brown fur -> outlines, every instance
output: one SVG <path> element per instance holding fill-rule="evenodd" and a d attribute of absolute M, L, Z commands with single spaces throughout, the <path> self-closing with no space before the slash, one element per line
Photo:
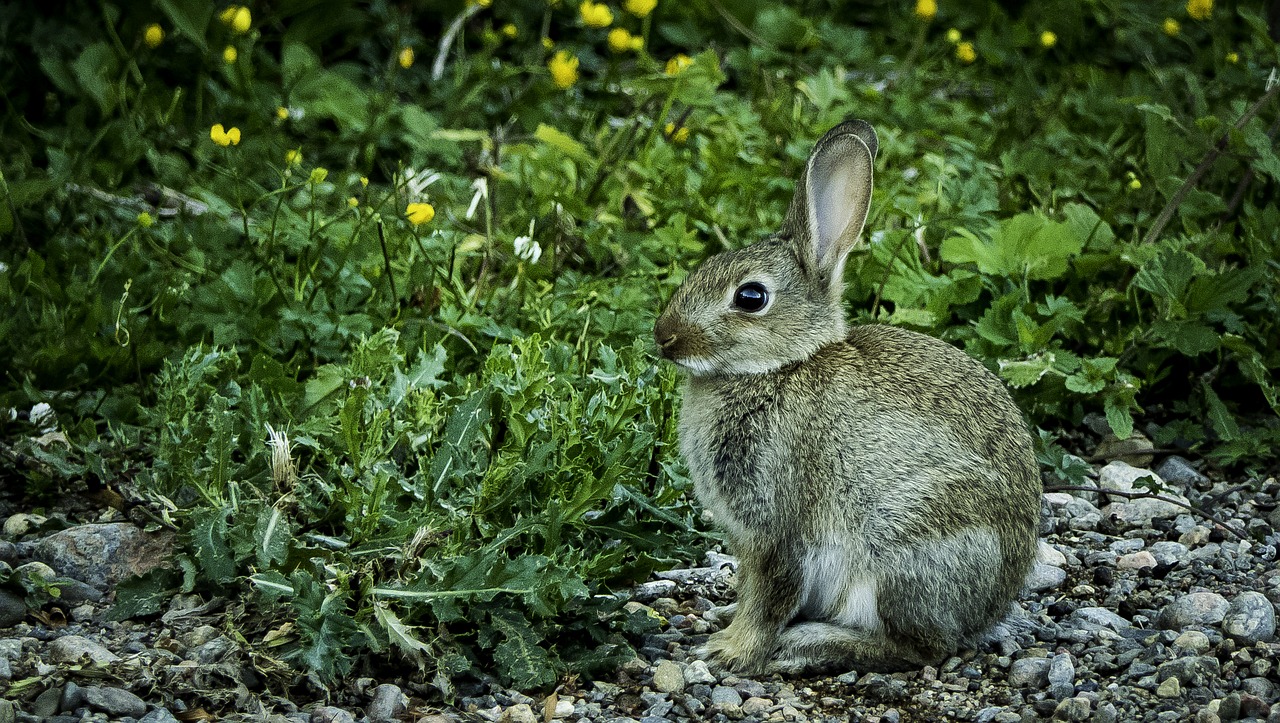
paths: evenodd
<path fill-rule="evenodd" d="M 841 301 L 843 261 L 860 233 L 870 201 L 874 130 L 859 120 L 833 128 L 816 146 L 780 234 L 764 242 L 710 258 L 686 280 L 658 321 L 654 335 L 665 356 L 689 371 L 680 426 L 681 445 L 701 502 L 715 514 L 740 560 L 738 612 L 729 627 L 711 637 L 704 654 L 727 667 L 743 673 L 857 665 L 887 667 L 933 663 L 981 634 L 1006 613 L 1034 558 L 1039 500 L 1038 472 L 1024 420 L 999 380 L 966 354 L 932 337 L 882 325 L 860 326 L 846 333 Z M 750 314 L 731 306 L 735 288 L 750 280 L 765 285 L 771 305 Z"/>

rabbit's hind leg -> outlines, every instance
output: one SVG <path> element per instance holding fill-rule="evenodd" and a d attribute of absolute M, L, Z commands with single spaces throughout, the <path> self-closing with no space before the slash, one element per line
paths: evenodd
<path fill-rule="evenodd" d="M 770 664 L 769 671 L 789 675 L 845 672 L 851 669 L 887 672 L 913 667 L 921 651 L 908 644 L 887 637 L 882 630 L 872 630 L 822 622 L 802 622 L 787 627 L 780 636 L 780 646 L 775 658 Z"/>

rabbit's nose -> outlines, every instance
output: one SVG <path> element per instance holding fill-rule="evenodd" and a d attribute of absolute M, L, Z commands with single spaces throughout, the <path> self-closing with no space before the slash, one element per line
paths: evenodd
<path fill-rule="evenodd" d="M 673 332 L 663 336 L 655 336 L 656 343 L 664 350 L 674 345 L 678 338 L 677 334 Z"/>
<path fill-rule="evenodd" d="M 671 323 L 666 318 L 660 319 L 654 330 L 654 338 L 655 342 L 659 348 L 664 354 L 670 350 L 677 341 L 678 337 L 675 324 Z"/>

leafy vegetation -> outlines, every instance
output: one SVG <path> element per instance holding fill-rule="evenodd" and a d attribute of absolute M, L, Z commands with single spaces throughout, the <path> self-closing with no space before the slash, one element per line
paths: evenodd
<path fill-rule="evenodd" d="M 282 3 L 230 8 L 186 0 L 126 1 L 36 11 L 0 7 L 0 235 L 0 357 L 5 359 L 0 437 L 6 477 L 35 497 L 106 484 L 185 541 L 175 567 L 130 582 L 120 592 L 117 616 L 156 614 L 175 590 L 243 596 L 251 607 L 242 630 L 270 671 L 328 682 L 394 654 L 415 661 L 446 695 L 457 676 L 486 669 L 521 687 L 551 686 L 567 670 L 590 672 L 628 657 L 627 633 L 654 625 L 613 594 L 667 564 L 695 559 L 708 542 L 673 445 L 677 375 L 655 363 L 647 340 L 661 302 L 700 258 L 776 230 L 812 140 L 846 115 L 869 119 L 882 134 L 868 244 L 848 263 L 854 317 L 917 328 L 963 346 L 1007 380 L 1046 440 L 1044 462 L 1060 476 L 1082 469 L 1051 437 L 1098 412 L 1122 439 L 1138 428 L 1225 465 L 1256 471 L 1275 466 L 1280 440 L 1274 368 L 1280 367 L 1276 96 L 1266 80 L 1279 58 L 1265 21 L 1249 4 L 1047 0 L 1024 3 L 808 3 L 801 9 L 746 0 L 723 2 Z"/>

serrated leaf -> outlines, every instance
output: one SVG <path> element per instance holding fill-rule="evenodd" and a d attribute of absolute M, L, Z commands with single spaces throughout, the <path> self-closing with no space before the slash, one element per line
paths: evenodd
<path fill-rule="evenodd" d="M 486 433 L 491 414 L 489 405 L 490 391 L 486 388 L 474 391 L 465 401 L 454 409 L 447 420 L 441 446 L 433 457 L 428 471 L 429 477 L 428 482 L 436 498 L 444 497 L 448 482 L 461 477 L 481 472 L 481 452 L 487 437 Z"/>
<path fill-rule="evenodd" d="M 1021 360 L 1000 360 L 998 364 L 1000 376 L 1012 387 L 1019 388 L 1030 386 L 1038 382 L 1053 366 L 1053 355 L 1037 355 Z"/>
<path fill-rule="evenodd" d="M 391 643 L 405 655 L 421 665 L 425 662 L 425 653 L 429 652 L 430 646 L 418 639 L 413 633 L 411 627 L 403 623 L 397 615 L 385 604 L 375 604 L 374 609 L 376 619 L 380 627 L 386 632 Z"/>
<path fill-rule="evenodd" d="M 1134 424 L 1132 416 L 1129 410 L 1127 401 L 1120 400 L 1109 396 L 1104 401 L 1104 411 L 1109 426 L 1115 436 L 1121 439 L 1127 439 L 1132 435 Z"/>
<path fill-rule="evenodd" d="M 1199 258 L 1187 251 L 1180 249 L 1168 249 L 1142 265 L 1135 275 L 1132 283 L 1138 287 L 1166 300 L 1179 301 L 1194 277 L 1205 271 L 1205 264 Z"/>
<path fill-rule="evenodd" d="M 1218 348 L 1220 336 L 1216 331 L 1204 324 L 1190 321 L 1160 320 L 1151 324 L 1151 330 L 1155 337 L 1163 341 L 1168 348 L 1175 349 L 1187 356 L 1195 356 L 1213 351 Z"/>
<path fill-rule="evenodd" d="M 255 589 L 268 601 L 275 601 L 285 597 L 292 597 L 295 592 L 292 583 L 279 572 L 272 570 L 253 574 L 248 579 Z"/>
<path fill-rule="evenodd" d="M 1205 400 L 1207 416 L 1214 430 L 1223 440 L 1230 441 L 1237 439 L 1240 434 L 1239 426 L 1235 418 L 1226 407 L 1218 395 L 1209 384 L 1203 383 L 1202 388 Z"/>
<path fill-rule="evenodd" d="M 539 688 L 553 684 L 558 677 L 547 651 L 539 645 L 540 638 L 532 629 L 527 619 L 517 611 L 509 609 L 490 610 L 490 619 L 494 627 L 505 637 L 496 647 L 495 656 L 500 672 L 508 678 L 517 689 Z"/>
<path fill-rule="evenodd" d="M 117 584 L 115 602 L 108 615 L 109 619 L 119 621 L 137 617 L 157 614 L 162 611 L 177 590 L 179 577 L 177 571 L 167 568 L 156 568 L 142 575 L 129 578 Z"/>
<path fill-rule="evenodd" d="M 234 579 L 236 570 L 232 552 L 226 541 L 228 535 L 227 514 L 226 510 L 209 510 L 196 515 L 191 534 L 191 540 L 194 551 L 194 557 L 207 579 L 217 584 L 225 584 Z"/>

